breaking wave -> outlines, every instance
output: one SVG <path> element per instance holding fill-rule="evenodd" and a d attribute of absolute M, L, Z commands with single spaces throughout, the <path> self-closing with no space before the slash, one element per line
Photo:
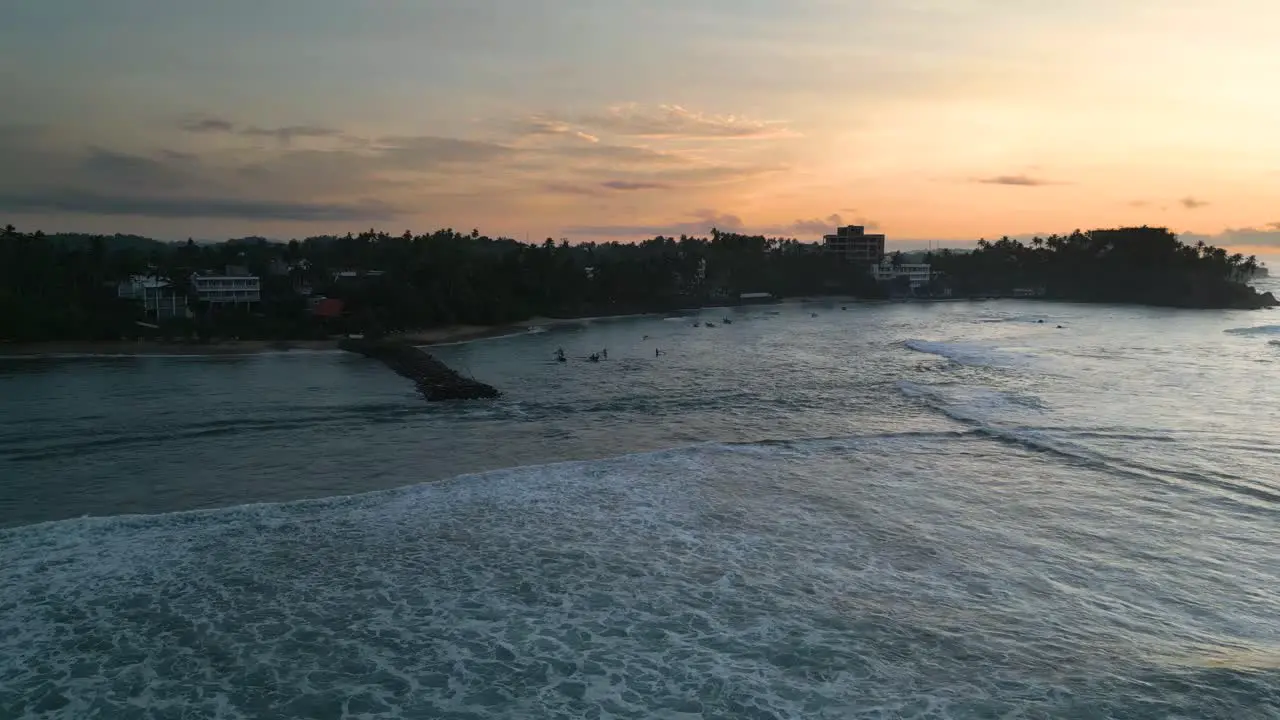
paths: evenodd
<path fill-rule="evenodd" d="M 1273 335 L 1280 334 L 1280 325 L 1264 325 L 1260 326 L 1227 329 L 1223 331 L 1228 334 L 1252 336 L 1259 335 Z"/>
<path fill-rule="evenodd" d="M 823 716 L 992 717 L 1019 711 L 1048 716 L 1107 710 L 1117 717 L 1171 707 L 1198 718 L 1276 705 L 1280 678 L 1274 668 L 1231 669 L 1212 659 L 1232 653 L 1234 624 L 1275 616 L 1270 600 L 1260 606 L 1238 584 L 1270 582 L 1250 554 L 1235 557 L 1232 581 L 1190 577 L 1180 593 L 1215 592 L 1217 623 L 1180 604 L 1178 591 L 1154 598 L 1137 594 L 1186 552 L 1232 553 L 1240 547 L 1167 548 L 1168 526 L 1133 515 L 1127 529 L 1148 533 L 1132 547 L 1101 542 L 1116 519 L 1083 510 L 1067 492 L 1043 494 L 1033 503 L 975 492 L 1021 467 L 1043 479 L 1053 473 L 1029 455 L 973 461 L 974 444 L 992 441 L 963 431 L 702 446 L 606 460 L 521 468 L 365 495 L 208 511 L 57 521 L 0 532 L 0 705 L 9 717 L 114 715 L 131 708 L 196 717 L 384 717 L 713 716 L 794 718 Z M 1118 571 L 1115 563 L 1135 552 L 1145 558 L 1143 569 Z M 1106 479 L 1084 476 L 1078 486 L 1098 488 Z"/>
<path fill-rule="evenodd" d="M 1006 351 L 975 343 L 940 342 L 911 339 L 902 343 L 906 348 L 920 353 L 936 355 L 961 365 L 976 366 L 1003 367 L 1007 368 L 1024 367 L 1030 364 L 1031 360 L 1029 356 Z"/>

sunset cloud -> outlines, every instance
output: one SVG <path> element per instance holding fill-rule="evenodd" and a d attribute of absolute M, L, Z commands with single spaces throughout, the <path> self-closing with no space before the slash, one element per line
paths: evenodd
<path fill-rule="evenodd" d="M 714 228 L 722 231 L 737 232 L 746 228 L 740 216 L 711 209 L 698 209 L 686 214 L 693 219 L 651 224 L 575 226 L 564 228 L 563 232 L 574 235 L 599 236 L 629 238 L 690 235 L 705 236 Z"/>
<path fill-rule="evenodd" d="M 836 224 L 877 224 L 893 244 L 907 238 L 972 240 L 1037 230 L 1128 224 L 1186 226 L 1208 237 L 1235 227 L 1268 233 L 1280 187 L 1279 96 L 1247 91 L 1268 79 L 1257 59 L 1273 52 L 1280 4 L 1255 0 L 1170 5 L 1160 0 L 1079 0 L 1069 3 L 796 0 L 792 3 L 603 3 L 586 13 L 571 3 L 503 1 L 378 4 L 378 12 L 345 0 L 312 0 L 303 14 L 291 3 L 259 3 L 251 17 L 232 3 L 58 1 L 17 3 L 0 26 L 0 60 L 7 94 L 0 122 L 0 166 L 19 170 L 0 175 L 1 222 L 46 229 L 144 233 L 170 238 L 333 232 L 374 223 L 355 216 L 382 215 L 395 228 L 469 227 L 492 233 L 555 235 L 562 228 L 614 228 L 597 237 L 629 237 L 617 229 L 719 226 L 814 239 Z M 521 32 L 495 39 L 493 17 Z M 111 214 L 104 204 L 115 199 L 133 215 Z M 711 216 L 688 214 L 689 208 L 716 208 Z M 1213 199 L 1186 193 L 1213 187 Z"/>
<path fill-rule="evenodd" d="M 616 135 L 652 139 L 698 139 L 759 140 L 798 137 L 798 133 L 787 128 L 783 122 L 750 119 L 733 115 L 715 115 L 690 110 L 678 105 L 660 105 L 655 108 L 647 108 L 635 103 L 612 106 L 603 113 L 582 116 L 576 120 L 583 126 Z"/>
<path fill-rule="evenodd" d="M 268 201 L 240 198 L 113 195 L 62 188 L 26 194 L 0 192 L 0 208 L 8 211 L 49 213 L 56 212 L 80 215 L 139 216 L 166 218 L 238 218 L 311 222 L 380 221 L 390 219 L 397 214 L 396 210 L 378 201 L 365 201 L 357 204 L 308 202 Z"/>
<path fill-rule="evenodd" d="M 628 191 L 640 190 L 669 189 L 671 186 L 662 183 L 644 182 L 612 181 L 607 181 L 600 184 L 604 187 L 615 190 Z"/>
<path fill-rule="evenodd" d="M 577 185 L 570 183 L 551 182 L 545 183 L 540 187 L 545 191 L 554 194 L 589 196 L 598 196 L 602 194 L 597 188 Z"/>
<path fill-rule="evenodd" d="M 219 118 L 186 119 L 179 126 L 184 130 L 192 133 L 238 135 L 244 137 L 268 138 L 287 145 L 300 138 L 325 138 L 343 135 L 336 129 L 311 125 L 296 125 L 272 128 L 253 126 L 240 126 L 230 121 Z"/>
<path fill-rule="evenodd" d="M 824 218 L 817 218 L 805 220 L 799 219 L 793 222 L 784 224 L 763 226 L 760 231 L 768 235 L 794 235 L 804 238 L 813 239 L 833 232 L 837 228 L 849 224 L 860 225 L 869 230 L 874 230 L 879 226 L 876 221 L 863 217 L 846 217 L 836 212 Z M 846 208 L 843 212 L 856 213 L 856 209 Z"/>
<path fill-rule="evenodd" d="M 517 134 L 529 135 L 568 136 L 591 143 L 599 143 L 599 137 L 585 132 L 562 121 L 543 116 L 534 115 L 516 122 L 513 126 Z"/>
<path fill-rule="evenodd" d="M 700 209 L 687 213 L 688 218 L 663 223 L 578 226 L 564 227 L 563 232 L 575 235 L 598 236 L 626 238 L 645 238 L 659 235 L 668 236 L 690 235 L 705 236 L 714 228 L 722 231 L 755 234 L 771 237 L 792 237 L 809 242 L 818 241 L 822 235 L 833 232 L 835 228 L 845 223 L 845 218 L 836 213 L 821 219 L 799 220 L 781 224 L 753 224 L 745 222 L 739 214 L 711 209 Z M 862 224 L 869 228 L 874 228 L 876 223 L 859 217 L 854 224 Z"/>
<path fill-rule="evenodd" d="M 1233 248 L 1253 248 L 1249 252 L 1263 252 L 1274 253 L 1280 251 L 1280 223 L 1268 223 L 1264 228 L 1249 227 L 1224 230 L 1219 233 L 1210 234 L 1190 233 L 1180 233 L 1180 240 L 1192 244 L 1201 240 L 1214 246 Z"/>
<path fill-rule="evenodd" d="M 1059 183 L 1039 178 L 1032 177 L 1025 175 L 1019 174 L 1017 175 L 1001 175 L 974 179 L 974 182 L 985 184 L 994 184 L 999 185 L 1032 187 L 1059 184 Z"/>

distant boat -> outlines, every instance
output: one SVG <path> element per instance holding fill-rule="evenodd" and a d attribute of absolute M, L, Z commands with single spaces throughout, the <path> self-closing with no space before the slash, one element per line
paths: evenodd
<path fill-rule="evenodd" d="M 710 322 L 706 322 L 704 327 L 713 328 L 717 326 L 714 323 Z"/>
<path fill-rule="evenodd" d="M 732 320 L 728 318 L 724 318 L 722 321 L 723 324 L 732 324 Z"/>

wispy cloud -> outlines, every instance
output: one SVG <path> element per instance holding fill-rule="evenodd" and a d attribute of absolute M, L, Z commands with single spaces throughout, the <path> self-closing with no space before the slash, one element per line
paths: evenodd
<path fill-rule="evenodd" d="M 1232 229 L 1228 229 L 1216 234 L 1181 233 L 1180 238 L 1183 242 L 1194 243 L 1199 240 L 1215 246 L 1233 248 L 1257 248 L 1273 252 L 1280 249 L 1280 222 L 1266 224 L 1263 228 L 1248 227 Z"/>
<path fill-rule="evenodd" d="M 667 168 L 651 173 L 653 181 L 671 184 L 694 185 L 731 183 L 787 171 L 791 167 L 781 164 L 764 164 L 750 165 L 728 164 L 708 164 L 694 166 Z"/>
<path fill-rule="evenodd" d="M 1211 204 L 1207 201 L 1201 200 L 1190 195 L 1179 200 L 1179 202 L 1185 209 L 1197 209 Z"/>
<path fill-rule="evenodd" d="M 644 191 L 705 188 L 777 171 L 778 167 L 723 164 L 703 155 L 606 142 L 584 142 L 552 125 L 545 132 L 565 136 L 570 142 L 528 145 L 512 140 L 459 138 L 432 135 L 360 137 L 334 129 L 289 126 L 272 130 L 219 118 L 199 118 L 185 124 L 188 132 L 268 137 L 280 140 L 267 147 L 234 146 L 196 151 L 157 150 L 146 154 L 124 152 L 107 147 L 78 147 L 59 142 L 35 142 L 22 133 L 0 133 L 0 166 L 31 168 L 21 176 L 0 177 L 0 192 L 11 211 L 31 213 L 214 217 L 253 219 L 317 221 L 327 218 L 390 216 L 404 208 L 410 215 L 438 208 L 481 207 L 538 207 L 537 196 L 613 197 Z M 285 138 L 332 136 L 342 136 L 344 143 L 329 146 L 291 145 Z M 351 203 L 349 198 L 377 195 L 383 204 Z"/>
<path fill-rule="evenodd" d="M 760 229 L 764 234 L 779 235 L 820 236 L 833 232 L 836 228 L 846 224 L 852 224 L 861 225 L 869 229 L 874 229 L 879 226 L 875 221 L 862 217 L 849 218 L 847 223 L 845 217 L 838 213 L 833 213 L 825 218 L 799 219 L 789 224 L 768 226 Z M 856 212 L 856 209 L 846 208 L 844 212 Z"/>
<path fill-rule="evenodd" d="M 671 185 L 653 182 L 606 181 L 600 184 L 604 187 L 615 190 L 626 191 L 644 190 L 665 189 L 669 189 Z"/>
<path fill-rule="evenodd" d="M 295 125 L 272 128 L 266 128 L 252 125 L 242 126 L 226 119 L 206 117 L 207 118 L 188 118 L 180 123 L 179 127 L 187 132 L 203 134 L 227 134 L 245 137 L 253 137 L 273 139 L 282 144 L 287 145 L 300 138 L 322 138 L 342 136 L 342 132 L 336 129 L 312 125 Z"/>
<path fill-rule="evenodd" d="M 553 182 L 548 182 L 541 185 L 542 189 L 548 192 L 555 194 L 591 196 L 597 196 L 601 195 L 601 191 L 593 187 L 584 186 L 571 183 Z"/>
<path fill-rule="evenodd" d="M 984 184 L 989 184 L 1013 186 L 1033 187 L 1060 184 L 1059 182 L 1029 176 L 1022 174 L 1014 175 L 1000 175 L 973 179 L 973 182 Z"/>
<path fill-rule="evenodd" d="M 241 134 L 250 137 L 264 137 L 274 139 L 284 144 L 288 144 L 298 138 L 316 138 L 337 137 L 342 135 L 341 131 L 331 128 L 303 125 L 274 128 L 248 127 L 241 130 Z"/>
<path fill-rule="evenodd" d="M 743 221 L 739 216 L 710 209 L 699 209 L 688 214 L 695 219 L 667 223 L 643 224 L 595 225 L 571 226 L 563 229 L 566 234 L 599 237 L 614 237 L 633 238 L 658 236 L 705 235 L 713 228 L 726 231 L 739 231 L 745 228 Z"/>
<path fill-rule="evenodd" d="M 805 240 L 816 240 L 818 236 L 832 232 L 836 227 L 845 223 L 846 218 L 834 213 L 826 218 L 800 219 L 793 222 L 779 225 L 747 225 L 738 214 L 711 209 L 700 209 L 688 213 L 689 219 L 663 223 L 574 226 L 563 229 L 567 234 L 606 237 L 646 238 L 655 236 L 706 235 L 713 227 L 722 231 L 789 237 L 798 237 Z M 876 227 L 875 222 L 862 218 L 855 218 L 854 222 L 870 228 Z"/>
<path fill-rule="evenodd" d="M 421 169 L 447 163 L 452 164 L 480 163 L 513 156 L 519 153 L 518 149 L 498 143 L 436 136 L 405 136 L 380 138 L 374 142 L 373 156 L 381 158 L 402 169 Z"/>
<path fill-rule="evenodd" d="M 571 137 L 591 143 L 599 143 L 599 137 L 582 131 L 563 121 L 539 115 L 534 115 L 514 123 L 514 128 L 519 135 L 546 135 Z"/>
<path fill-rule="evenodd" d="M 539 152 L 545 155 L 562 157 L 567 159 L 607 163 L 612 167 L 617 163 L 625 163 L 635 165 L 689 165 L 693 162 L 689 157 L 677 153 L 655 150 L 650 148 L 606 143 L 564 145 L 531 151 L 531 153 Z"/>
<path fill-rule="evenodd" d="M 633 103 L 612 106 L 602 113 L 585 115 L 575 118 L 573 124 L 591 129 L 597 132 L 651 139 L 753 140 L 798 137 L 799 133 L 787 128 L 784 122 L 752 119 L 733 115 L 714 115 L 690 110 L 678 105 L 667 104 L 649 108 Z M 543 118 L 551 127 L 570 126 L 569 121 Z"/>
<path fill-rule="evenodd" d="M 76 173 L 83 179 L 119 189 L 143 189 L 173 191 L 190 185 L 193 179 L 189 170 L 184 164 L 189 164 L 194 158 L 162 154 L 160 159 L 139 155 L 119 152 L 99 147 L 90 147 L 80 161 Z"/>
<path fill-rule="evenodd" d="M 182 129 L 188 132 L 199 133 L 235 133 L 238 127 L 233 123 L 226 120 L 215 118 L 204 118 L 202 119 L 191 119 L 185 120 L 179 125 Z"/>
<path fill-rule="evenodd" d="M 396 214 L 396 209 L 377 201 L 367 201 L 356 204 L 258 200 L 238 198 L 141 196 L 113 195 L 61 188 L 30 193 L 0 193 L 0 209 L 13 212 L 60 213 L 111 216 L 139 216 L 169 218 L 227 218 L 261 220 L 326 221 L 387 220 Z"/>

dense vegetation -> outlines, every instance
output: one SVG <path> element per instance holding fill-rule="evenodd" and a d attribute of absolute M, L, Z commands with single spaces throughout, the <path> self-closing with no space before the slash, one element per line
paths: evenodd
<path fill-rule="evenodd" d="M 1028 245 L 1007 237 L 995 242 L 979 241 L 977 250 L 963 255 L 944 251 L 931 257 L 935 268 L 943 273 L 950 287 L 957 295 L 1006 294 L 1020 288 L 1033 289 L 1044 297 L 1089 302 L 1135 303 L 1164 306 L 1204 308 L 1252 308 L 1276 305 L 1269 294 L 1259 294 L 1244 283 L 1259 269 L 1258 260 L 1201 243 L 1185 245 L 1170 230 L 1145 226 L 1082 232 L 1032 239 Z"/>
<path fill-rule="evenodd" d="M 252 237 L 215 244 L 120 241 L 120 237 L 72 238 L 21 233 L 10 227 L 0 235 L 0 340 L 115 339 L 147 332 L 134 323 L 140 314 L 134 304 L 116 298 L 116 283 L 134 273 L 152 272 L 183 287 L 193 271 L 219 271 L 228 264 L 243 266 L 263 279 L 263 302 L 252 311 L 202 308 L 192 301 L 195 318 L 165 322 L 165 334 L 278 339 L 321 337 L 340 331 L 416 329 L 449 324 L 501 324 L 539 315 L 564 316 L 667 310 L 729 300 L 744 292 L 768 292 L 779 295 L 826 292 L 878 297 L 883 292 L 859 269 L 833 262 L 794 240 L 713 232 L 709 238 L 655 238 L 642 243 L 530 244 L 447 229 L 424 235 L 367 232 L 356 235 L 315 237 L 283 244 Z M 338 323 L 311 318 L 301 287 L 346 302 L 346 317 Z M 335 271 L 376 270 L 383 274 L 353 282 L 335 282 Z"/>
<path fill-rule="evenodd" d="M 422 235 L 369 232 L 277 243 L 251 237 L 214 244 L 164 243 L 135 236 L 46 235 L 20 232 L 10 226 L 0 231 L 0 341 L 109 340 L 152 334 L 170 337 L 294 339 L 324 337 L 336 332 L 415 329 L 457 323 L 487 325 L 518 321 L 536 315 L 569 316 L 667 310 L 730 301 L 743 292 L 767 292 L 777 296 L 844 294 L 877 299 L 905 291 L 905 285 L 876 286 L 864 268 L 822 254 L 819 247 L 791 240 L 712 231 L 710 238 L 658 237 L 641 243 L 531 244 L 448 229 Z M 1257 307 L 1275 302 L 1239 282 L 1257 267 L 1256 261 L 1201 244 L 1186 246 L 1166 229 L 1145 227 L 1095 231 L 1033 240 L 1028 246 L 1010 239 L 980 243 L 974 252 L 941 251 L 926 258 L 942 274 L 939 283 L 958 296 L 1008 294 L 1019 288 L 1041 288 L 1045 297 L 1102 302 L 1126 302 L 1191 307 Z M 164 321 L 158 330 L 137 325 L 143 314 L 135 301 L 117 298 L 116 284 L 133 274 L 152 273 L 183 289 L 194 271 L 220 271 L 228 264 L 243 266 L 263 279 L 262 303 L 237 309 L 202 307 L 190 297 L 193 317 Z M 310 313 L 304 289 L 345 301 L 343 318 L 321 320 Z M 349 270 L 382 272 L 353 282 L 335 280 L 334 273 Z"/>

